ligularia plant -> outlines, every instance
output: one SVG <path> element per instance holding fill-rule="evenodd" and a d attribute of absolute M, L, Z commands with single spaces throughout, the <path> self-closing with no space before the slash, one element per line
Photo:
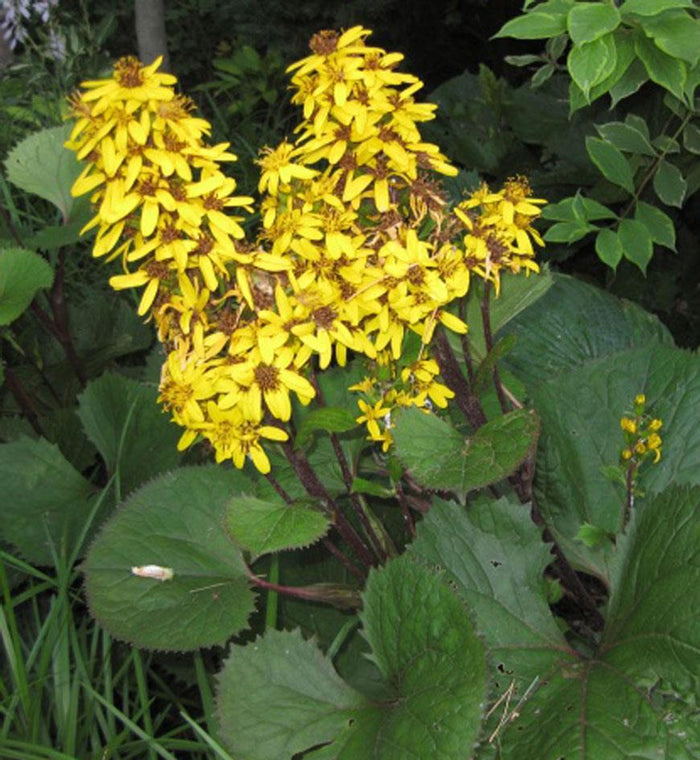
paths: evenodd
<path fill-rule="evenodd" d="M 231 645 L 217 679 L 217 735 L 237 760 L 463 760 L 470 757 L 528 760 L 691 760 L 700 744 L 693 720 L 698 688 L 698 527 L 700 434 L 693 412 L 700 403 L 698 357 L 679 350 L 655 318 L 598 290 L 540 267 L 534 257 L 542 241 L 535 228 L 543 203 L 516 173 L 497 190 L 458 169 L 419 129 L 436 108 L 415 99 L 423 83 L 398 69 L 403 56 L 368 44 L 369 30 L 360 27 L 314 34 L 309 56 L 291 66 L 292 101 L 302 112 L 298 129 L 278 146 L 261 148 L 258 199 L 242 193 L 222 166 L 235 160 L 227 143 L 210 143 L 211 126 L 176 88 L 176 77 L 130 57 L 117 61 L 111 78 L 87 82 L 70 98 L 74 124 L 67 145 L 83 163 L 72 194 L 89 196 L 94 214 L 83 231 L 94 231 L 93 255 L 113 264 L 112 288 L 135 291 L 138 314 L 153 324 L 163 349 L 159 390 L 114 373 L 89 382 L 79 397 L 78 415 L 109 477 L 93 515 L 116 494 L 117 509 L 94 538 L 83 562 L 90 610 L 110 633 L 143 648 L 177 651 Z M 93 486 L 52 448 L 23 440 L 0 448 L 0 473 L 15 504 L 23 503 L 22 460 L 50 462 L 68 518 L 46 526 L 49 536 L 76 537 L 78 557 Z M 42 540 L 26 541 L 26 517 L 1 517 L 4 538 L 39 563 L 53 556 Z M 14 176 L 23 179 L 20 150 Z M 159 414 L 156 397 L 175 425 Z"/>

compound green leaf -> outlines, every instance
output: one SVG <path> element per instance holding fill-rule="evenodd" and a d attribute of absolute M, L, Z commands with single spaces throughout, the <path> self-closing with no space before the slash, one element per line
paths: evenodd
<path fill-rule="evenodd" d="M 250 588 L 241 552 L 229 539 L 224 530 L 224 516 L 233 494 L 251 487 L 242 473 L 212 466 L 179 469 L 159 477 L 132 494 L 105 526 L 90 548 L 84 566 L 88 599 L 93 614 L 112 635 L 141 647 L 164 650 L 189 650 L 223 643 L 228 637 L 244 629 L 254 606 L 254 595 Z"/>
<path fill-rule="evenodd" d="M 560 34 L 566 31 L 566 13 L 557 14 L 534 11 L 515 18 L 507 22 L 493 38 L 506 37 L 512 37 L 518 39 L 546 39 Z"/>
<path fill-rule="evenodd" d="M 617 28 L 620 22 L 620 13 L 615 6 L 593 2 L 578 2 L 572 8 L 567 17 L 567 27 L 570 38 L 575 45 L 582 45 L 596 40 Z"/>
<path fill-rule="evenodd" d="M 460 494 L 485 486 L 502 479 L 513 473 L 535 446 L 538 434 L 538 421 L 535 415 L 525 410 L 517 410 L 487 423 L 466 439 L 446 422 L 432 414 L 426 414 L 415 408 L 400 411 L 393 431 L 396 454 L 418 482 L 430 489 L 448 489 Z M 436 455 L 436 441 L 440 441 L 440 453 Z"/>
<path fill-rule="evenodd" d="M 390 696 L 387 700 L 368 699 L 346 685 L 337 675 L 331 663 L 311 641 L 304 641 L 299 632 L 270 631 L 247 647 L 233 647 L 219 678 L 217 703 L 222 736 L 238 760 L 288 760 L 306 750 L 316 760 L 403 760 L 408 756 L 461 760 L 475 741 L 480 727 L 485 688 L 486 655 L 465 607 L 438 574 L 404 556 L 371 573 L 363 598 L 362 629 Z"/>
<path fill-rule="evenodd" d="M 613 269 L 615 269 L 623 257 L 623 249 L 622 244 L 618 235 L 615 231 L 606 228 L 599 231 L 596 237 L 595 248 L 597 254 L 601 261 L 609 266 Z"/>
<path fill-rule="evenodd" d="M 601 139 L 588 136 L 585 141 L 588 155 L 604 176 L 612 183 L 622 187 L 632 194 L 634 193 L 634 179 L 630 164 L 621 152 L 613 145 Z"/>
<path fill-rule="evenodd" d="M 653 178 L 653 186 L 657 195 L 663 203 L 680 208 L 683 204 L 687 189 L 687 183 L 680 170 L 673 164 L 665 160 L 660 160 Z"/>
<path fill-rule="evenodd" d="M 550 204 L 544 207 L 542 215 L 543 218 L 558 221 L 573 221 L 582 219 L 588 221 L 595 221 L 603 219 L 613 219 L 617 216 L 608 208 L 602 204 L 592 199 L 580 195 L 566 198 L 555 204 Z"/>
<path fill-rule="evenodd" d="M 676 243 L 675 227 L 671 218 L 657 207 L 642 201 L 638 201 L 635 210 L 635 219 L 645 226 L 653 242 L 663 246 L 672 250 L 676 250 L 675 241 Z"/>
<path fill-rule="evenodd" d="M 697 155 L 700 154 L 700 127 L 690 121 L 683 130 L 683 143 L 685 148 L 692 153 Z"/>
<path fill-rule="evenodd" d="M 23 436 L 19 440 L 0 445 L 0 480 L 2 484 L 2 508 L 0 512 L 0 535 L 2 539 L 14 545 L 27 561 L 40 565 L 53 565 L 52 547 L 58 556 L 73 552 L 91 511 L 91 498 L 95 489 L 71 465 L 56 446 L 43 439 L 31 439 Z"/>
<path fill-rule="evenodd" d="M 225 521 L 226 528 L 233 541 L 255 558 L 271 552 L 306 547 L 320 539 L 330 527 L 330 521 L 319 509 L 305 502 L 297 502 L 290 504 L 244 495 L 233 497 L 226 510 Z"/>
<path fill-rule="evenodd" d="M 638 266 L 644 274 L 653 254 L 653 242 L 650 234 L 645 225 L 639 221 L 630 219 L 622 219 L 618 228 L 618 235 L 623 251 L 624 256 Z"/>
<path fill-rule="evenodd" d="M 545 242 L 562 243 L 573 243 L 583 238 L 597 228 L 593 225 L 581 220 L 577 220 L 572 222 L 558 222 L 552 225 L 545 233 L 544 238 Z"/>
<path fill-rule="evenodd" d="M 37 253 L 23 248 L 0 249 L 0 325 L 10 324 L 26 310 L 39 290 L 50 287 L 53 281 L 53 270 L 47 261 Z"/>
<path fill-rule="evenodd" d="M 592 88 L 603 81 L 615 70 L 617 55 L 614 38 L 611 33 L 592 41 L 572 48 L 567 58 L 567 68 L 573 80 L 581 90 L 587 99 Z"/>
<path fill-rule="evenodd" d="M 610 577 L 610 544 L 591 551 L 575 538 L 584 522 L 615 535 L 620 525 L 625 494 L 622 486 L 601 476 L 602 469 L 618 462 L 623 443 L 619 420 L 630 410 L 633 398 L 644 392 L 651 413 L 664 421 L 662 464 L 648 465 L 641 474 L 641 486 L 648 499 L 671 484 L 700 484 L 700 429 L 695 411 L 700 403 L 700 357 L 652 340 L 645 347 L 611 353 L 567 373 L 560 373 L 556 380 L 539 385 L 534 392 L 534 403 L 542 421 L 542 434 L 538 451 L 535 491 L 539 508 L 555 540 L 575 565 L 606 580 Z"/>
<path fill-rule="evenodd" d="M 72 126 L 67 124 L 57 127 L 44 129 L 28 136 L 10 151 L 5 162 L 8 180 L 21 189 L 39 196 L 49 201 L 61 211 L 64 223 L 69 220 L 75 200 L 71 196 L 70 190 L 81 169 L 74 152 L 64 147 L 64 143 L 68 139 Z"/>
<path fill-rule="evenodd" d="M 78 414 L 88 437 L 94 444 L 104 459 L 109 474 L 117 474 L 119 493 L 125 495 L 147 480 L 178 465 L 180 456 L 176 446 L 182 431 L 170 421 L 157 402 L 157 389 L 133 379 L 108 373 L 89 383 L 79 398 Z"/>

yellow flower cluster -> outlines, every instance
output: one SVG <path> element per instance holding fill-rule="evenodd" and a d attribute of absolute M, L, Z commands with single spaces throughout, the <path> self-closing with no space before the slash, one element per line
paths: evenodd
<path fill-rule="evenodd" d="M 625 446 L 621 453 L 621 459 L 623 463 L 632 463 L 640 464 L 647 459 L 653 459 L 653 463 L 657 463 L 661 459 L 662 440 L 658 432 L 661 428 L 663 423 L 660 419 L 650 417 L 645 413 L 646 399 L 645 395 L 641 394 L 635 397 L 633 416 L 623 416 L 620 422 L 621 428 L 624 432 Z"/>
<path fill-rule="evenodd" d="M 179 445 L 186 448 L 200 436 L 212 443 L 218 461 L 230 459 L 240 468 L 248 456 L 263 473 L 271 468 L 261 440 L 287 440 L 282 424 L 290 420 L 292 393 L 304 405 L 316 396 L 308 375 L 312 361 L 324 369 L 334 360 L 343 366 L 349 352 L 388 362 L 391 383 L 382 380 L 364 389 L 360 408 L 371 439 L 388 448 L 391 438 L 382 410 L 414 404 L 444 406 L 453 393 L 438 381 L 439 368 L 426 351 L 438 323 L 462 334 L 468 328 L 448 307 L 467 293 L 472 273 L 494 283 L 498 291 L 501 270 L 537 272 L 532 241 L 542 244 L 532 225 L 542 201 L 533 198 L 525 179 L 512 179 L 499 193 L 483 188 L 451 210 L 436 175 L 458 173 L 434 145 L 422 141 L 417 124 L 433 117 L 434 106 L 414 102 L 421 81 L 395 69 L 403 56 L 365 45 L 369 31 L 357 26 L 343 33 L 322 31 L 311 39 L 312 54 L 292 66 L 293 101 L 304 109 L 294 142 L 285 142 L 261 155 L 262 230 L 256 243 L 246 243 L 240 217 L 226 213 L 235 208 L 249 209 L 253 199 L 235 195 L 236 183 L 220 171 L 220 162 L 234 160 L 226 144 L 207 146 L 208 123 L 193 116 L 190 101 L 174 93 L 175 78 L 128 57 L 117 63 L 112 80 L 86 82 L 72 103 L 77 122 L 68 144 L 88 163 L 72 190 L 76 195 L 88 192 L 98 212 L 88 227 L 98 227 L 94 255 L 121 259 L 125 272 L 110 279 L 115 288 L 143 287 L 139 314 L 151 313 L 168 354 L 163 368 L 160 399 L 185 431 Z M 405 367 L 398 364 L 409 333 L 421 343 L 418 361 Z"/>

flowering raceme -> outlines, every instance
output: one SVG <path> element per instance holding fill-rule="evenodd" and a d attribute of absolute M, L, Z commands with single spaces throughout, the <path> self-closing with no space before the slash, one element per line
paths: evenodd
<path fill-rule="evenodd" d="M 537 272 L 533 244 L 543 244 L 532 225 L 544 200 L 533 199 L 525 178 L 511 179 L 499 193 L 484 187 L 451 209 L 438 177 L 458 173 L 436 146 L 422 141 L 417 124 L 433 117 L 434 106 L 414 102 L 421 81 L 395 69 L 403 57 L 365 44 L 369 31 L 357 26 L 342 33 L 323 31 L 311 38 L 312 54 L 292 66 L 293 102 L 303 107 L 303 119 L 293 140 L 262 152 L 260 181 L 262 229 L 255 243 L 246 241 L 237 210 L 251 211 L 252 198 L 236 195 L 236 182 L 221 171 L 220 162 L 235 160 L 225 144 L 208 146 L 209 123 L 192 115 L 192 102 L 174 92 L 175 78 L 128 57 L 117 62 L 112 79 L 87 83 L 71 101 L 77 122 L 68 144 L 87 164 L 72 190 L 76 195 L 89 192 L 97 213 L 86 228 L 98 228 L 93 254 L 121 261 L 124 272 L 111 278 L 113 288 L 142 288 L 139 314 L 151 314 L 168 355 L 163 368 L 160 399 L 184 431 L 179 444 L 184 449 L 201 436 L 212 444 L 218 461 L 229 459 L 240 468 L 248 457 L 262 473 L 271 468 L 262 441 L 286 441 L 293 396 L 306 405 L 316 396 L 309 375 L 313 366 L 345 365 L 349 353 L 365 356 L 370 368 L 364 382 L 352 387 L 362 395 L 358 420 L 385 450 L 391 445 L 391 412 L 401 406 L 444 407 L 454 393 L 439 381 L 440 368 L 430 354 L 430 343 L 437 325 L 462 334 L 468 327 L 449 307 L 467 294 L 473 274 L 499 287 L 501 271 Z M 419 344 L 418 352 L 406 352 L 407 341 Z"/>

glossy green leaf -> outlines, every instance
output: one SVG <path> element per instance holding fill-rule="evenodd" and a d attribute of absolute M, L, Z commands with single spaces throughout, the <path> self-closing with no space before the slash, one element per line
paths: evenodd
<path fill-rule="evenodd" d="M 0 325 L 6 325 L 11 323 L 27 309 L 39 290 L 50 287 L 53 281 L 53 270 L 47 261 L 37 253 L 23 248 L 0 248 Z"/>
<path fill-rule="evenodd" d="M 237 760 L 289 760 L 300 753 L 318 760 L 401 760 L 410 756 L 463 760 L 465 747 L 473 746 L 480 726 L 485 688 L 485 652 L 464 606 L 437 574 L 404 556 L 371 573 L 363 598 L 362 625 L 376 664 L 388 688 L 389 698 L 369 700 L 348 686 L 337 675 L 329 658 L 323 655 L 313 641 L 304 641 L 299 632 L 270 631 L 246 647 L 234 647 L 219 676 L 217 703 L 221 734 Z"/>
<path fill-rule="evenodd" d="M 668 205 L 675 206 L 680 208 L 683 204 L 687 188 L 687 183 L 680 170 L 673 164 L 665 160 L 660 160 L 653 178 L 653 186 L 656 193 L 662 202 Z"/>
<path fill-rule="evenodd" d="M 624 257 L 638 266 L 644 274 L 653 254 L 653 242 L 650 234 L 646 226 L 638 220 L 624 219 L 620 223 L 618 229 L 618 235 L 622 248 Z"/>
<path fill-rule="evenodd" d="M 576 45 L 582 45 L 598 39 L 604 35 L 616 29 L 620 22 L 620 14 L 616 6 L 595 2 L 577 2 L 572 8 L 567 17 L 567 29 L 572 42 Z"/>
<path fill-rule="evenodd" d="M 694 18 L 688 13 L 682 10 L 675 10 L 644 18 L 643 25 L 645 33 L 653 39 L 657 47 L 670 56 L 682 59 L 692 66 L 697 65 L 700 54 L 700 19 Z"/>
<path fill-rule="evenodd" d="M 619 484 L 601 476 L 601 469 L 618 462 L 623 444 L 619 421 L 628 411 L 636 394 L 645 393 L 650 413 L 664 421 L 662 465 L 646 466 L 641 476 L 642 487 L 648 499 L 673 482 L 679 484 L 700 484 L 700 431 L 693 411 L 700 402 L 700 357 L 651 341 L 645 347 L 611 353 L 567 373 L 559 373 L 556 380 L 539 385 L 534 391 L 534 404 L 542 419 L 542 434 L 538 450 L 535 490 L 538 506 L 555 540 L 575 565 L 608 581 L 610 577 L 611 548 L 588 549 L 575 539 L 582 523 L 591 523 L 610 533 L 617 532 L 622 516 L 624 491 Z M 602 343 L 605 339 L 604 333 L 596 338 Z"/>
<path fill-rule="evenodd" d="M 68 138 L 73 125 L 66 124 L 58 127 L 48 128 L 29 135 L 10 151 L 5 162 L 5 166 L 8 180 L 21 189 L 45 199 L 57 207 L 61 212 L 64 222 L 70 218 L 73 207 L 76 202 L 71 195 L 70 190 L 81 169 L 74 152 L 64 147 L 64 143 Z"/>
<path fill-rule="evenodd" d="M 613 35 L 609 34 L 592 41 L 572 48 L 567 58 L 567 68 L 572 78 L 587 99 L 592 88 L 604 80 L 615 70 L 617 54 Z"/>
<path fill-rule="evenodd" d="M 507 22 L 497 33 L 493 38 L 506 37 L 512 37 L 518 39 L 546 39 L 562 33 L 566 31 L 566 13 L 557 14 L 534 11 L 517 17 Z"/>
<path fill-rule="evenodd" d="M 400 411 L 393 431 L 396 454 L 419 483 L 431 489 L 450 490 L 462 494 L 500 480 L 511 474 L 528 455 L 536 444 L 538 433 L 538 417 L 525 410 L 515 411 L 487 423 L 466 439 L 445 421 L 433 415 L 428 415 L 415 408 Z M 440 441 L 440 456 L 435 455 L 435 441 Z"/>
<path fill-rule="evenodd" d="M 632 194 L 634 190 L 634 178 L 630 164 L 624 156 L 616 147 L 605 141 L 594 137 L 587 137 L 585 141 L 588 155 L 604 176 L 612 183 L 622 187 Z"/>
<path fill-rule="evenodd" d="M 651 344 L 673 344 L 671 335 L 659 320 L 633 303 L 619 299 L 600 289 L 574 278 L 559 274 L 554 276 L 554 284 L 538 305 L 523 312 L 508 326 L 507 332 L 514 332 L 517 337 L 515 347 L 505 359 L 505 365 L 522 381 L 532 388 L 553 378 L 560 377 L 577 368 L 616 353 Z"/>
<path fill-rule="evenodd" d="M 262 555 L 287 549 L 303 548 L 319 540 L 330 528 L 330 521 L 319 509 L 305 502 L 297 502 L 290 504 L 244 495 L 237 495 L 231 499 L 225 514 L 225 527 L 233 541 L 244 550 L 251 553 L 255 559 Z"/>
<path fill-rule="evenodd" d="M 296 446 L 303 446 L 309 443 L 313 438 L 313 434 L 318 431 L 323 431 L 333 433 L 341 433 L 357 428 L 356 416 L 347 409 L 342 407 L 323 407 L 313 410 L 305 416 L 299 428 L 295 442 Z"/>
<path fill-rule="evenodd" d="M 602 262 L 615 269 L 623 257 L 623 248 L 619 237 L 616 231 L 607 228 L 599 231 L 596 237 L 595 248 L 597 254 Z"/>
<path fill-rule="evenodd" d="M 622 151 L 654 157 L 657 153 L 646 136 L 640 130 L 629 124 L 621 122 L 610 122 L 605 124 L 595 125 L 600 136 Z"/>
<path fill-rule="evenodd" d="M 638 201 L 635 208 L 635 219 L 645 226 L 653 242 L 663 246 L 672 250 L 676 249 L 675 243 L 676 239 L 675 227 L 671 218 L 657 207 L 642 201 Z"/>
<path fill-rule="evenodd" d="M 163 650 L 188 650 L 219 644 L 245 628 L 255 603 L 240 550 L 231 542 L 224 530 L 224 519 L 232 494 L 250 489 L 250 485 L 242 473 L 212 466 L 179 469 L 155 479 L 131 495 L 104 527 L 90 548 L 84 566 L 87 593 L 92 613 L 111 634 L 140 647 Z"/>
<path fill-rule="evenodd" d="M 0 445 L 0 481 L 2 485 L 2 507 L 0 511 L 0 538 L 14 545 L 25 560 L 40 565 L 53 565 L 54 550 L 57 556 L 69 555 L 74 549 L 91 511 L 91 498 L 96 490 L 65 458 L 58 448 L 45 440 L 22 437 L 16 441 Z"/>
<path fill-rule="evenodd" d="M 678 59 L 668 55 L 658 48 L 652 41 L 645 37 L 637 36 L 635 40 L 635 48 L 637 55 L 643 63 L 649 78 L 673 94 L 682 101 L 684 97 L 684 88 L 687 76 L 687 70 L 684 63 Z"/>

